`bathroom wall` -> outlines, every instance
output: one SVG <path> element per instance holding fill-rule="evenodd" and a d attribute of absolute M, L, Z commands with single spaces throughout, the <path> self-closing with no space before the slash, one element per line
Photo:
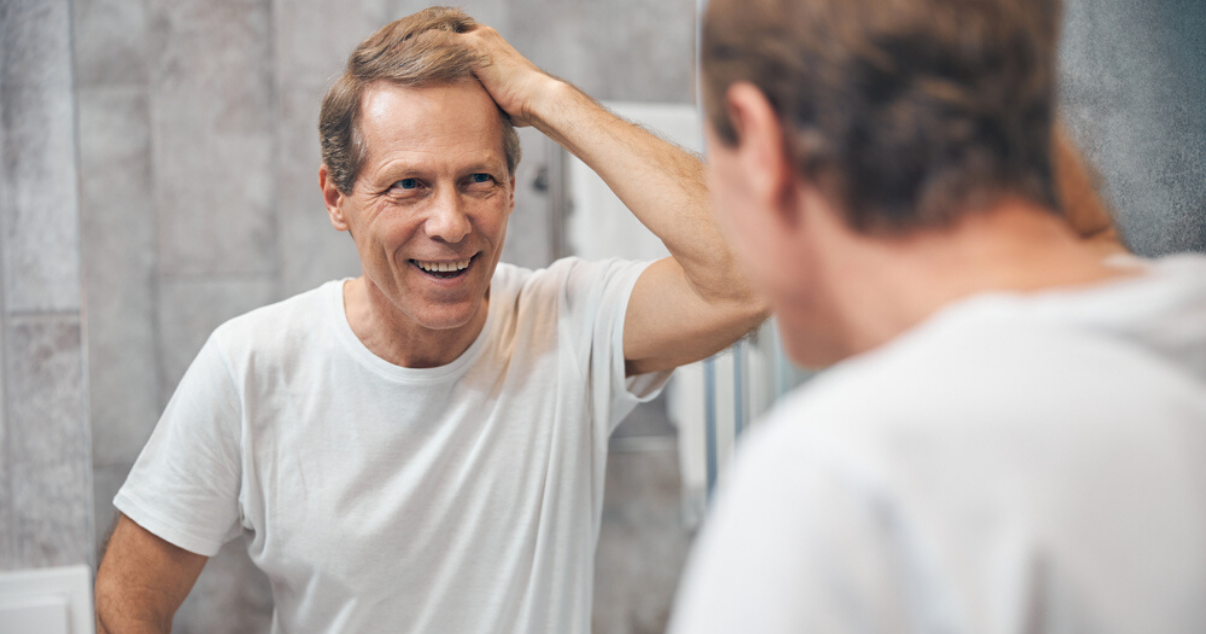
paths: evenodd
<path fill-rule="evenodd" d="M 1188 250 L 1206 251 L 1206 4 L 1198 0 L 1068 0 L 1066 8 L 1060 75 L 1064 117 L 1073 135 L 1102 176 L 1105 191 L 1117 211 L 1117 220 L 1126 241 L 1135 252 L 1149 256 Z"/>
<path fill-rule="evenodd" d="M 94 562 L 91 443 L 87 407 L 86 348 L 81 304 L 75 113 L 73 94 L 69 0 L 0 0 L 0 280 L 0 494 L 0 571 Z"/>

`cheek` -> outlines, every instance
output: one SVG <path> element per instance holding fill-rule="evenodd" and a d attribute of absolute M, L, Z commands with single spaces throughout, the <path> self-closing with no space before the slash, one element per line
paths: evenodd
<path fill-rule="evenodd" d="M 482 228 L 484 232 L 492 235 L 505 230 L 509 217 L 509 205 L 501 201 L 505 200 L 501 196 L 499 201 L 491 200 L 479 205 L 475 211 L 476 223 Z"/>
<path fill-rule="evenodd" d="M 465 203 L 472 206 L 467 208 L 473 230 L 479 240 L 483 240 L 493 245 L 496 251 L 501 250 L 501 243 L 505 235 L 512 207 L 510 193 L 504 194 L 501 191 L 498 195 L 484 199 L 479 199 Z"/>
<path fill-rule="evenodd" d="M 750 198 L 739 183 L 714 169 L 709 171 L 709 184 L 717 224 L 744 272 L 757 290 L 764 291 L 767 260 L 767 232 L 756 210 L 749 204 Z"/>

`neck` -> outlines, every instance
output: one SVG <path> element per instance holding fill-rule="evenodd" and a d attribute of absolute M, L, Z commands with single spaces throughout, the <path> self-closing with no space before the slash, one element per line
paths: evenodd
<path fill-rule="evenodd" d="M 853 355 L 882 345 L 959 300 L 984 292 L 1031 292 L 1093 284 L 1126 274 L 1104 265 L 1098 252 L 1081 241 L 1061 220 L 1044 209 L 1012 199 L 985 210 L 967 214 L 952 227 L 941 230 L 921 231 L 902 237 L 867 236 L 851 232 L 834 214 L 825 214 L 813 245 L 818 278 L 829 319 L 841 326 L 835 335 L 838 358 Z"/>
<path fill-rule="evenodd" d="M 415 321 L 392 304 L 385 295 L 363 276 L 343 284 L 344 310 L 353 333 L 375 355 L 395 365 L 410 368 L 433 368 L 451 363 L 469 348 L 483 329 L 488 313 L 488 300 L 484 297 L 480 307 L 465 325 L 447 329 L 429 329 Z"/>

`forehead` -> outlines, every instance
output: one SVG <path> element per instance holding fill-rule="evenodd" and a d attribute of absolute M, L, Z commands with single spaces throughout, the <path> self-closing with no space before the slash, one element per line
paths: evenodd
<path fill-rule="evenodd" d="M 498 161 L 505 163 L 502 144 L 502 126 L 497 106 L 478 81 L 464 81 L 454 83 L 426 86 L 401 86 L 386 82 L 377 82 L 366 87 L 361 104 L 360 132 L 366 153 L 364 166 L 370 169 L 397 162 L 417 163 L 434 168 L 466 162 Z"/>

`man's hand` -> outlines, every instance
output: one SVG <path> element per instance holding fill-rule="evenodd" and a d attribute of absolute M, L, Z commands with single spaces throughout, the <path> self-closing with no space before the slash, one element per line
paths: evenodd
<path fill-rule="evenodd" d="M 507 43 L 495 29 L 481 25 L 461 36 L 475 50 L 490 62 L 476 69 L 475 74 L 494 100 L 511 118 L 513 123 L 520 127 L 534 125 L 533 117 L 536 101 L 548 95 L 555 87 L 557 80 L 541 70 Z"/>
<path fill-rule="evenodd" d="M 207 561 L 206 557 L 179 548 L 154 535 L 125 516 L 120 515 L 97 575 L 95 592 L 97 627 L 98 634 L 170 633 L 173 615 L 188 594 Z"/>
<path fill-rule="evenodd" d="M 475 72 L 485 88 L 517 124 L 534 126 L 580 159 L 601 177 L 631 212 L 662 241 L 672 256 L 651 264 L 638 280 L 629 300 L 624 332 L 624 354 L 629 375 L 668 369 L 698 360 L 723 349 L 758 325 L 769 314 L 765 303 L 754 295 L 739 272 L 712 216 L 703 166 L 699 158 L 616 116 L 576 88 L 539 70 L 487 26 L 460 35 L 489 61 Z"/>

